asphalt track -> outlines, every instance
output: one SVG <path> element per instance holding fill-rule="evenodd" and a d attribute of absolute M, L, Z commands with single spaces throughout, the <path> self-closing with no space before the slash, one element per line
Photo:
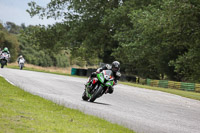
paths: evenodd
<path fill-rule="evenodd" d="M 5 68 L 0 70 L 0 76 L 2 76 L 6 79 L 11 83 L 25 90 L 26 91 L 65 106 L 71 108 L 77 109 L 88 114 L 94 115 L 100 117 L 109 121 L 113 123 L 117 123 L 124 126 L 129 128 L 139 133 L 200 133 L 200 101 L 190 99 L 179 96 L 158 91 L 149 90 L 140 88 L 123 85 L 119 84 L 120 85 L 115 86 L 115 90 L 112 95 L 108 94 L 104 95 L 93 103 L 83 101 L 81 97 L 84 89 L 84 83 L 88 80 L 84 78 L 80 78 L 37 72 L 30 71 L 11 69 Z"/>

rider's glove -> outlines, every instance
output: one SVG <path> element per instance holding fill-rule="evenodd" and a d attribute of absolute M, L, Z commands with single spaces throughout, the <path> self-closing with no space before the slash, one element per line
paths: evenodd
<path fill-rule="evenodd" d="M 119 72 L 117 72 L 116 75 L 117 76 L 120 78 L 121 77 L 121 73 Z"/>

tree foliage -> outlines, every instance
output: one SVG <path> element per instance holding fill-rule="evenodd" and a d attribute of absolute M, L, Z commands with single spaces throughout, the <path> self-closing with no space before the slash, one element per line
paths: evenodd
<path fill-rule="evenodd" d="M 5 46 L 6 47 L 9 49 L 11 56 L 10 62 L 14 62 L 16 59 L 18 55 L 19 47 L 19 43 L 16 35 L 9 33 L 2 25 L 1 23 L 0 26 L 1 24 L 0 28 L 1 26 L 0 31 L 0 47 L 2 50 Z"/>
<path fill-rule="evenodd" d="M 38 15 L 41 17 L 53 18 L 57 19 L 64 18 L 62 23 L 47 27 L 40 27 L 39 32 L 35 32 L 34 37 L 40 45 L 52 48 L 57 47 L 70 49 L 73 57 L 79 57 L 90 63 L 94 60 L 99 61 L 101 60 L 106 63 L 110 63 L 112 60 L 116 59 L 120 61 L 122 65 L 121 71 L 142 77 L 158 79 L 166 78 L 179 81 L 198 81 L 199 83 L 200 72 L 198 68 L 200 61 L 199 57 L 200 49 L 200 1 L 196 0 L 152 0 L 150 1 L 142 0 L 74 0 L 52 0 L 46 7 L 42 7 L 33 2 L 29 3 L 30 9 L 28 11 L 31 16 Z"/>
<path fill-rule="evenodd" d="M 73 56 L 80 56 L 73 53 L 82 53 L 81 49 L 78 47 L 83 46 L 87 49 L 87 54 L 86 54 L 81 58 L 85 58 L 87 60 L 88 60 L 92 57 L 99 58 L 103 60 L 104 62 L 108 62 L 114 58 L 111 55 L 113 48 L 117 47 L 119 43 L 115 41 L 112 37 L 111 31 L 112 32 L 113 32 L 110 26 L 105 24 L 103 19 L 105 14 L 106 14 L 107 9 L 111 9 L 111 10 L 119 6 L 119 1 L 117 0 L 110 1 L 100 0 L 102 1 L 95 0 L 91 1 L 81 0 L 83 1 L 75 0 L 74 1 L 68 0 L 63 1 L 59 0 L 53 0 L 48 4 L 46 8 L 43 8 L 38 5 L 37 6 L 35 2 L 28 3 L 31 8 L 31 9 L 27 11 L 29 12 L 31 16 L 38 14 L 42 17 L 46 16 L 47 18 L 50 17 L 56 18 L 63 17 L 65 20 L 64 24 L 68 26 L 69 30 L 66 34 L 67 41 L 68 43 L 71 47 L 73 52 L 72 53 Z"/>
<path fill-rule="evenodd" d="M 57 36 L 52 33 L 55 32 L 55 34 L 59 34 L 59 33 L 53 30 L 53 32 L 48 28 L 46 29 L 43 25 L 42 27 L 38 26 L 29 26 L 21 33 L 19 38 L 20 42 L 20 54 L 24 55 L 25 58 L 27 62 L 28 63 L 40 66 L 48 67 L 50 66 L 65 67 L 69 66 L 69 59 L 68 54 L 66 50 L 60 50 L 60 44 L 56 39 L 58 40 L 59 39 L 55 37 Z M 37 45 L 39 39 L 41 42 L 38 44 Z M 54 44 L 55 42 L 55 46 Z"/>

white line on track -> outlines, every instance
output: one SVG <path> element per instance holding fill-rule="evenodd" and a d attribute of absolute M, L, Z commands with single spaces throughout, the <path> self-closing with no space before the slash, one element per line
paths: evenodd
<path fill-rule="evenodd" d="M 7 79 L 8 78 L 3 77 L 3 75 L 0 74 L 0 76 L 4 78 L 6 81 L 15 86 L 16 85 Z"/>

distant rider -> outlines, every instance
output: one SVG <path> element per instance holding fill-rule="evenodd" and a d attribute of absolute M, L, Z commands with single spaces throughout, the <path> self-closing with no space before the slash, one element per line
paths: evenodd
<path fill-rule="evenodd" d="M 9 58 L 10 58 L 10 53 L 7 47 L 5 47 L 1 52 L 1 54 L 6 53 L 7 53 Z"/>
<path fill-rule="evenodd" d="M 105 66 L 98 68 L 96 72 L 93 72 L 89 78 L 88 83 L 92 81 L 90 80 L 98 75 L 97 74 L 103 71 L 104 70 L 112 70 L 114 78 L 114 84 L 116 85 L 121 76 L 120 69 L 120 63 L 118 61 L 114 61 L 113 63 L 112 61 L 112 66 L 111 66 L 108 64 L 105 65 Z M 108 93 L 112 94 L 114 90 L 114 89 L 113 87 L 109 87 Z M 91 89 L 92 89 L 92 85 L 91 82 L 88 88 Z"/>
<path fill-rule="evenodd" d="M 20 55 L 17 60 L 17 61 L 19 65 L 19 61 L 22 60 L 23 60 L 24 63 L 25 61 L 25 60 L 22 55 Z"/>
<path fill-rule="evenodd" d="M 0 53 L 0 58 L 3 53 L 7 53 L 8 55 L 8 60 L 11 56 L 10 57 L 10 53 L 7 47 L 5 47 Z M 7 61 L 6 64 L 7 66 Z"/>

